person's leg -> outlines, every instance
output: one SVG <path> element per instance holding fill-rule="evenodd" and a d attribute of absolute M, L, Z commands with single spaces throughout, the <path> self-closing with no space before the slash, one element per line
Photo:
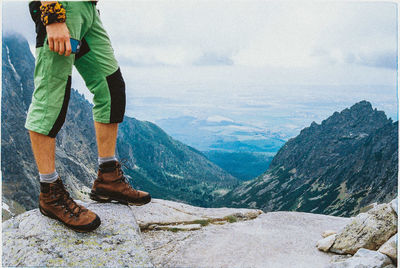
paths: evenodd
<path fill-rule="evenodd" d="M 62 126 L 65 120 L 70 95 L 71 85 L 71 76 L 74 59 L 74 55 L 64 56 L 51 51 L 48 46 L 46 29 L 42 24 L 39 13 L 40 2 L 31 2 L 29 6 L 35 22 L 37 35 L 36 44 L 36 55 L 34 77 L 34 91 L 26 119 L 25 126 L 29 131 L 33 153 L 39 172 L 41 182 L 52 182 L 56 180 L 58 176 L 55 170 L 55 138 Z M 78 20 L 72 21 L 68 18 L 67 25 L 71 33 L 80 32 L 80 24 Z"/>
<path fill-rule="evenodd" d="M 94 104 L 93 111 L 93 116 L 98 149 L 99 165 L 101 159 L 115 157 L 115 151 L 118 128 L 118 123 L 122 122 L 125 110 L 125 84 L 112 48 L 109 38 L 102 25 L 96 7 L 92 5 L 94 19 L 91 27 L 82 39 L 82 44 L 80 52 L 76 55 L 75 66 L 85 81 L 87 87 L 92 94 L 94 94 L 93 100 Z"/>
<path fill-rule="evenodd" d="M 46 174 L 55 171 L 55 138 L 62 126 L 65 120 L 70 96 L 72 68 L 75 60 L 74 53 L 68 56 L 60 55 L 50 50 L 47 41 L 47 36 L 46 29 L 42 24 L 39 13 L 40 2 L 30 2 L 30 11 L 36 18 L 36 29 L 37 33 L 36 46 L 36 55 L 34 77 L 34 91 L 26 119 L 25 126 L 29 131 L 35 159 L 40 173 Z M 83 23 L 86 16 L 89 19 L 88 15 L 93 17 L 90 6 L 82 3 L 74 3 L 66 1 L 59 1 L 67 11 L 68 15 L 66 21 L 71 37 L 79 39 L 85 34 L 89 27 Z"/>
<path fill-rule="evenodd" d="M 108 161 L 112 160 L 116 160 L 115 155 L 115 150 L 117 137 L 118 127 L 118 123 L 109 123 L 109 124 L 97 122 L 94 122 L 96 132 L 96 136 L 98 149 L 99 164 Z"/>
<path fill-rule="evenodd" d="M 34 91 L 26 119 L 25 126 L 29 131 L 33 153 L 39 170 L 40 182 L 39 209 L 42 214 L 51 218 L 58 220 L 67 226 L 77 231 L 84 232 L 94 230 L 99 226 L 101 222 L 98 216 L 90 210 L 85 209 L 74 201 L 69 195 L 55 169 L 55 138 L 62 126 L 65 120 L 70 95 L 71 85 L 71 76 L 74 59 L 74 55 L 64 56 L 50 50 L 47 42 L 47 38 L 45 30 L 42 26 L 40 20 L 36 21 L 37 30 L 39 28 L 36 50 L 36 57 L 34 77 Z M 78 19 L 79 14 L 75 12 L 75 16 L 68 16 L 66 23 L 71 35 L 75 36 L 80 29 L 81 25 Z M 41 2 L 31 2 L 32 11 L 37 13 Z M 64 1 L 66 7 L 69 5 Z"/>
<path fill-rule="evenodd" d="M 98 177 L 95 181 L 90 195 L 91 199 L 103 202 L 108 202 L 114 200 L 124 203 L 144 204 L 150 202 L 151 198 L 150 194 L 146 192 L 133 189 L 123 174 L 120 163 L 115 157 L 115 149 L 117 138 L 118 124 L 123 121 L 125 110 L 125 84 L 109 38 L 103 26 L 95 6 L 92 5 L 93 9 L 94 18 L 92 26 L 82 40 L 81 52 L 76 55 L 75 66 L 85 81 L 87 87 L 94 95 L 93 101 L 94 105 L 93 110 L 93 118 L 95 122 L 98 149 L 99 163 Z"/>
<path fill-rule="evenodd" d="M 37 56 L 35 68 L 35 88 L 26 119 L 25 126 L 29 131 L 31 144 L 38 170 L 39 170 L 40 182 L 52 183 L 59 178 L 55 168 L 55 138 L 64 123 L 67 111 L 71 87 L 71 74 L 73 62 L 73 58 L 69 57 L 61 56 L 49 50 L 47 45 L 42 47 L 37 48 Z M 59 70 L 55 77 L 54 70 Z"/>
<path fill-rule="evenodd" d="M 52 138 L 46 135 L 41 134 L 33 131 L 29 131 L 32 148 L 34 156 L 39 172 L 41 182 L 45 182 L 50 183 L 56 181 L 58 177 L 58 175 L 55 169 L 55 138 Z"/>
<path fill-rule="evenodd" d="M 29 131 L 34 157 L 36 161 L 38 169 L 40 173 L 45 174 L 52 173 L 55 169 L 55 138 L 52 138 L 46 135 L 41 134 L 33 131 Z"/>

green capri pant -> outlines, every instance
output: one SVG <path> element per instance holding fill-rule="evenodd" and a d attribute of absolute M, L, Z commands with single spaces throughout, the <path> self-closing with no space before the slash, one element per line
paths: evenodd
<path fill-rule="evenodd" d="M 98 122 L 105 123 L 119 123 L 123 121 L 126 103 L 125 94 L 125 84 L 109 38 L 102 24 L 98 11 L 94 2 L 86 1 L 81 2 L 65 1 L 59 1 L 66 10 L 66 24 L 72 38 L 81 40 L 82 44 L 79 53 L 68 56 L 61 55 L 49 49 L 46 31 L 40 20 L 40 1 L 31 1 L 29 5 L 31 15 L 36 25 L 36 55 L 34 77 L 34 91 L 25 124 L 27 129 L 55 138 L 65 120 L 70 94 L 72 68 L 74 64 L 90 92 L 94 94 L 93 101 L 93 119 Z"/>

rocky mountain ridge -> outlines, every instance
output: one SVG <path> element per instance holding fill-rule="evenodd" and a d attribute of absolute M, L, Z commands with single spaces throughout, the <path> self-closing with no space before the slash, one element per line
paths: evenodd
<path fill-rule="evenodd" d="M 226 194 L 219 199 L 219 205 L 230 205 L 237 207 L 259 208 L 265 211 L 290 210 L 345 216 L 350 216 L 358 213 L 367 205 L 374 202 L 382 203 L 392 200 L 397 193 L 398 153 L 398 123 L 387 118 L 384 112 L 373 109 L 371 103 L 362 101 L 340 112 L 336 112 L 320 124 L 314 122 L 308 127 L 302 130 L 298 136 L 289 140 L 278 152 L 273 159 L 267 172 L 255 179 L 244 183 Z"/>

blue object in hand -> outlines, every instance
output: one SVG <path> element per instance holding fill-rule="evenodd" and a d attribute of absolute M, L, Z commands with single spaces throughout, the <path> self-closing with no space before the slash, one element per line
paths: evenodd
<path fill-rule="evenodd" d="M 71 52 L 75 54 L 77 54 L 78 53 L 81 46 L 81 41 L 73 38 L 70 38 L 71 48 L 72 51 Z"/>

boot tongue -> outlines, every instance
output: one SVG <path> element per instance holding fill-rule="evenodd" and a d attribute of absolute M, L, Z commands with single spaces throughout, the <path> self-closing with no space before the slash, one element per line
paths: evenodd
<path fill-rule="evenodd" d="M 63 192 L 64 187 L 62 182 L 60 178 L 57 179 L 57 180 L 51 183 L 47 184 L 49 188 L 49 190 L 55 193 L 59 193 Z"/>
<path fill-rule="evenodd" d="M 108 161 L 99 165 L 99 168 L 102 173 L 107 173 L 112 172 L 116 169 L 117 165 L 117 162 L 119 161 L 113 160 L 112 161 Z"/>
<path fill-rule="evenodd" d="M 54 187 L 59 188 L 64 188 L 64 186 L 62 180 L 61 181 L 60 176 L 57 180 L 52 183 L 54 186 Z"/>
<path fill-rule="evenodd" d="M 59 177 L 54 183 L 57 188 L 59 188 L 59 191 L 62 191 L 62 197 L 67 204 L 72 213 L 76 214 L 77 213 L 79 212 L 80 208 L 81 207 L 77 204 L 75 202 L 71 197 L 70 199 L 69 193 L 66 191 L 62 181 Z"/>

